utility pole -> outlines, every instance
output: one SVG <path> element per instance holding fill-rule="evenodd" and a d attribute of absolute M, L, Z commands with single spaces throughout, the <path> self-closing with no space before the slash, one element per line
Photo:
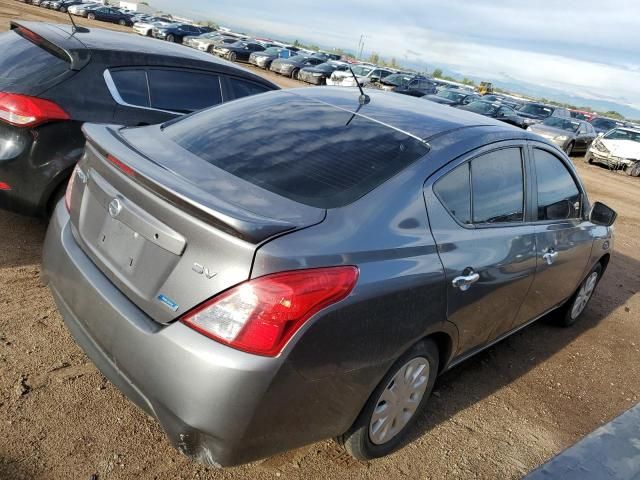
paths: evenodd
<path fill-rule="evenodd" d="M 357 49 L 358 55 L 358 59 L 362 59 L 362 57 L 364 46 L 364 38 L 365 38 L 364 34 L 361 34 L 358 45 L 358 51 Z"/>

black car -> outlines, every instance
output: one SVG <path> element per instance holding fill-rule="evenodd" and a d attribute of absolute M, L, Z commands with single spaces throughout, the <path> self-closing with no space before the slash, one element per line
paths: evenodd
<path fill-rule="evenodd" d="M 423 97 L 423 96 L 436 93 L 436 83 L 430 79 L 426 77 L 418 75 L 398 73 L 386 76 L 377 83 L 378 87 L 386 91 L 391 91 L 416 97 Z"/>
<path fill-rule="evenodd" d="M 482 98 L 476 93 L 461 89 L 444 89 L 435 94 L 426 95 L 421 98 L 434 102 L 451 106 L 466 105 Z"/>
<path fill-rule="evenodd" d="M 154 27 L 153 32 L 153 36 L 156 38 L 177 43 L 182 43 L 185 37 L 190 36 L 196 36 L 205 33 L 210 32 L 211 28 L 207 27 L 203 27 L 187 24 L 181 24 L 178 23 L 159 27 Z"/>
<path fill-rule="evenodd" d="M 302 68 L 298 73 L 298 80 L 315 85 L 323 85 L 326 83 L 326 79 L 335 71 L 344 70 L 348 70 L 348 65 L 337 63 L 333 61 L 329 61 L 319 65 Z"/>
<path fill-rule="evenodd" d="M 481 97 L 482 101 L 494 102 L 498 102 L 502 104 L 510 107 L 516 110 L 523 106 L 525 102 L 521 100 L 516 99 L 512 97 L 495 94 L 486 94 Z"/>
<path fill-rule="evenodd" d="M 66 13 L 69 7 L 75 5 L 79 5 L 83 3 L 82 1 L 78 0 L 57 0 L 50 3 L 49 7 L 54 10 L 57 10 L 63 13 Z"/>
<path fill-rule="evenodd" d="M 85 140 L 80 128 L 84 122 L 112 123 L 130 126 L 156 124 L 205 107 L 253 94 L 278 89 L 276 85 L 260 77 L 205 53 L 120 32 L 82 28 L 73 33 L 71 26 L 32 22 L 11 22 L 11 31 L 0 34 L 0 120 L 0 207 L 30 215 L 47 214 L 61 194 L 76 161 L 82 156 Z"/>
<path fill-rule="evenodd" d="M 251 53 L 256 52 L 264 51 L 265 47 L 259 43 L 243 41 L 239 41 L 229 44 L 225 44 L 214 47 L 213 53 L 223 58 L 225 58 L 231 61 L 239 61 L 248 62 Z"/>
<path fill-rule="evenodd" d="M 297 55 L 287 59 L 280 58 L 272 61 L 269 70 L 282 75 L 288 76 L 294 79 L 297 79 L 298 72 L 303 68 L 307 67 L 316 66 L 325 62 L 322 59 L 315 57 L 303 55 Z"/>
<path fill-rule="evenodd" d="M 90 7 L 84 8 L 78 10 L 78 13 L 82 16 L 91 20 L 96 20 L 114 23 L 124 26 L 132 26 L 133 24 L 130 15 L 122 13 L 122 12 L 114 8 L 103 6 L 94 6 Z"/>
<path fill-rule="evenodd" d="M 526 127 L 540 122 L 549 117 L 571 118 L 569 110 L 565 108 L 539 103 L 531 102 L 523 105 L 516 111 L 518 115 L 523 118 Z"/>
<path fill-rule="evenodd" d="M 481 115 L 499 120 L 521 128 L 525 128 L 524 119 L 519 116 L 513 108 L 498 102 L 489 102 L 482 100 L 478 100 L 468 104 L 457 107 L 462 110 L 470 111 Z"/>
<path fill-rule="evenodd" d="M 605 133 L 615 128 L 623 127 L 625 126 L 625 122 L 605 117 L 594 117 L 590 122 L 595 130 L 596 134 Z"/>

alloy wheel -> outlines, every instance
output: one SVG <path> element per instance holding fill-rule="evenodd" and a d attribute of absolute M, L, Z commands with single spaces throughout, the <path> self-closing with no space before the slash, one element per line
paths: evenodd
<path fill-rule="evenodd" d="M 403 365 L 395 374 L 382 392 L 373 411 L 369 425 L 369 436 L 372 444 L 381 445 L 394 438 L 408 424 L 422 400 L 428 385 L 430 365 L 427 359 L 423 357 L 415 357 Z"/>
<path fill-rule="evenodd" d="M 595 289 L 598 278 L 598 272 L 594 271 L 587 278 L 583 283 L 574 301 L 571 312 L 571 318 L 574 320 L 583 312 Z"/>

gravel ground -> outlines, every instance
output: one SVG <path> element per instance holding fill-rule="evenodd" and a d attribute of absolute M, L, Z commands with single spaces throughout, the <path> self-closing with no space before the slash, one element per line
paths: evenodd
<path fill-rule="evenodd" d="M 607 272 L 581 322 L 572 329 L 560 329 L 543 320 L 473 358 L 440 378 L 428 410 L 420 419 L 413 444 L 392 456 L 366 464 L 354 461 L 329 440 L 253 464 L 222 471 L 190 463 L 169 445 L 158 425 L 125 399 L 91 364 L 66 331 L 48 290 L 39 284 L 41 248 L 46 227 L 41 221 L 0 212 L 0 479 L 130 479 L 190 479 L 349 478 L 516 479 L 639 401 L 640 391 L 640 326 L 637 321 L 640 308 L 640 209 L 640 180 L 584 164 L 581 158 L 573 158 L 593 200 L 601 200 L 618 210 L 616 251 Z M 9 17 L 64 22 L 64 15 L 8 0 L 0 0 L 0 28 L 7 29 Z M 277 77 L 284 87 L 299 83 Z"/>

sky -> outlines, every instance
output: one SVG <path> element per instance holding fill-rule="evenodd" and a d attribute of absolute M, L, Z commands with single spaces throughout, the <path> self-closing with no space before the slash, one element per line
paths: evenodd
<path fill-rule="evenodd" d="M 210 19 L 222 25 L 292 41 L 296 39 L 326 48 L 338 47 L 356 52 L 360 36 L 364 35 L 364 53 L 376 52 L 388 59 L 395 57 L 399 63 L 431 71 L 440 68 L 457 76 L 489 81 L 520 92 L 602 109 L 614 109 L 631 118 L 640 119 L 640 0 L 529 0 L 525 1 L 499 0 L 369 0 L 365 2 L 330 0 L 305 3 L 282 0 L 215 0 L 150 0 L 153 7 L 199 19 Z"/>

